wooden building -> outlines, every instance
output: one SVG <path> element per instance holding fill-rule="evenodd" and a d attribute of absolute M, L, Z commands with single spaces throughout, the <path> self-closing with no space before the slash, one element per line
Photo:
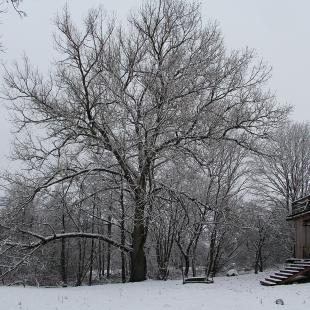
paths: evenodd
<path fill-rule="evenodd" d="M 292 209 L 291 213 L 288 217 L 287 220 L 294 222 L 295 228 L 295 238 L 294 257 L 287 260 L 288 265 L 281 270 L 260 281 L 261 284 L 265 286 L 271 286 L 292 283 L 296 281 L 303 280 L 310 280 L 310 195 L 297 200 L 292 203 Z"/>
<path fill-rule="evenodd" d="M 294 221 L 295 229 L 295 253 L 294 257 L 298 259 L 310 259 L 310 195 L 297 200 L 292 203 L 292 210 L 291 215 L 286 220 Z"/>

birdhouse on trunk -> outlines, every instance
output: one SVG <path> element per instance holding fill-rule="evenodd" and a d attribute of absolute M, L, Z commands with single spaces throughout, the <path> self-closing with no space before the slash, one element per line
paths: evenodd
<path fill-rule="evenodd" d="M 310 259 L 310 195 L 297 200 L 292 203 L 292 211 L 290 215 L 286 220 L 294 221 L 295 227 L 295 258 L 302 259 Z"/>

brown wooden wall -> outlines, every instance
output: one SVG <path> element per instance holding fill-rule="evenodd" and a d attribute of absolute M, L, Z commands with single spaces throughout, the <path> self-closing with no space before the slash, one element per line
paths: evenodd
<path fill-rule="evenodd" d="M 309 258 L 304 256 L 304 247 L 310 249 L 310 226 L 305 226 L 304 223 L 307 222 L 307 225 L 310 225 L 310 217 L 308 214 L 307 216 L 298 218 L 295 221 L 296 234 L 295 253 L 295 257 L 298 258 Z"/>

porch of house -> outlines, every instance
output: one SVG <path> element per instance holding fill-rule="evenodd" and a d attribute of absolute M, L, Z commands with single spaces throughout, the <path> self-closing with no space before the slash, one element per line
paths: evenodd
<path fill-rule="evenodd" d="M 292 203 L 291 214 L 287 218 L 288 221 L 293 221 L 295 228 L 295 236 L 294 257 L 286 260 L 287 265 L 283 269 L 271 275 L 260 282 L 263 285 L 267 286 L 271 286 L 290 283 L 301 280 L 310 280 L 310 195 L 297 200 Z"/>
<path fill-rule="evenodd" d="M 260 281 L 261 284 L 265 286 L 270 286 L 287 284 L 295 282 L 304 280 L 305 281 L 310 280 L 310 259 L 303 259 L 291 258 L 286 261 L 286 267 Z"/>

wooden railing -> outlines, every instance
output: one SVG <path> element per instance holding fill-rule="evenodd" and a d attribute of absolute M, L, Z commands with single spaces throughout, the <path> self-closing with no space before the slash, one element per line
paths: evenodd
<path fill-rule="evenodd" d="M 293 204 L 292 207 L 292 215 L 298 214 L 309 210 L 310 212 L 310 205 L 307 203 L 303 204 Z"/>
<path fill-rule="evenodd" d="M 304 246 L 303 249 L 303 258 L 310 258 L 310 246 Z"/>

